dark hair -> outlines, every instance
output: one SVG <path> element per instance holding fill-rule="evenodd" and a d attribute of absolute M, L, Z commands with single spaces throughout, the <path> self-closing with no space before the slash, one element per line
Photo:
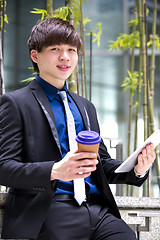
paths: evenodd
<path fill-rule="evenodd" d="M 29 53 L 34 49 L 40 52 L 42 51 L 43 47 L 47 47 L 53 45 L 68 44 L 77 48 L 78 53 L 82 45 L 82 41 L 74 27 L 67 21 L 57 18 L 48 18 L 44 20 L 39 22 L 32 28 L 31 33 L 29 37 L 27 42 L 29 50 Z M 32 61 L 33 66 L 35 71 L 40 72 L 36 63 Z"/>

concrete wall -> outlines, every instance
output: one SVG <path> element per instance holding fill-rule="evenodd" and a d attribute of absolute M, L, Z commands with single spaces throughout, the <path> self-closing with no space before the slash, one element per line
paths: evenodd
<path fill-rule="evenodd" d="M 125 197 L 116 197 L 116 201 L 121 213 L 122 217 L 129 225 L 132 224 L 138 224 L 143 226 L 145 223 L 145 218 L 143 217 L 133 217 L 128 215 L 129 212 L 142 212 L 160 213 L 160 199 L 158 198 L 145 198 Z M 156 217 L 154 216 L 150 218 L 150 228 L 149 232 L 142 232 L 141 231 L 139 240 L 159 240 L 160 238 L 160 217 Z M 6 193 L 0 193 L 0 230 L 2 225 L 3 210 L 5 205 L 6 197 Z"/>

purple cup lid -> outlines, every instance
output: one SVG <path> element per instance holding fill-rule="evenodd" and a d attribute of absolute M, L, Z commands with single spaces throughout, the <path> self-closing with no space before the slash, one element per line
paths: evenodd
<path fill-rule="evenodd" d="M 89 145 L 96 144 L 101 142 L 101 138 L 97 132 L 85 130 L 86 131 L 83 131 L 79 132 L 76 138 L 76 141 L 79 143 Z"/>

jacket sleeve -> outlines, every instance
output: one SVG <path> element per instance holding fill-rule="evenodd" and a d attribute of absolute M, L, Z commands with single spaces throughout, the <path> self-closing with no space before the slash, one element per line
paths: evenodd
<path fill-rule="evenodd" d="M 114 172 L 122 162 L 116 159 L 113 159 L 108 152 L 103 140 L 102 140 L 100 144 L 99 151 L 99 158 L 100 164 L 106 177 L 109 184 L 128 184 L 137 186 L 141 186 L 144 182 L 148 176 L 148 172 L 143 178 L 136 177 L 134 170 L 133 168 L 130 172 L 120 173 L 116 173 Z M 93 104 L 88 102 L 86 103 L 88 103 L 86 107 L 88 114 L 90 122 L 91 130 L 98 132 L 100 135 L 100 130 L 98 121 L 97 116 L 96 110 Z"/>
<path fill-rule="evenodd" d="M 50 175 L 52 167 L 54 163 L 53 161 L 45 162 L 30 162 L 29 158 L 27 162 L 23 163 L 22 155 L 23 149 L 23 138 L 24 130 L 20 112 L 14 99 L 9 94 L 1 96 L 0 105 L 0 184 L 5 186 L 18 188 L 23 189 L 35 190 L 46 191 L 52 191 L 50 180 Z"/>

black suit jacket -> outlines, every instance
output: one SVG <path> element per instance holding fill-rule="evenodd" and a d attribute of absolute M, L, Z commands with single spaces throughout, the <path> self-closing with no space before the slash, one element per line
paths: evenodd
<path fill-rule="evenodd" d="M 50 182 L 51 169 L 55 161 L 59 161 L 62 157 L 60 145 L 54 117 L 48 100 L 43 91 L 35 79 L 29 85 L 21 89 L 2 96 L 0 104 L 0 178 L 0 184 L 10 187 L 7 199 L 4 217 L 2 233 L 2 238 L 36 238 L 43 223 L 51 202 L 54 197 L 58 181 Z M 115 174 L 114 171 L 120 164 L 120 162 L 111 158 L 102 140 L 100 146 L 98 158 L 99 162 L 97 169 L 92 175 L 98 189 L 101 192 L 104 203 L 109 207 L 111 212 L 120 219 L 120 214 L 108 184 L 111 183 L 126 183 L 139 186 L 143 183 L 147 176 L 142 179 L 135 177 L 134 171 L 122 174 Z M 99 133 L 99 127 L 95 108 L 91 102 L 69 91 L 69 93 L 75 102 L 81 114 L 86 129 L 90 129 Z"/>

